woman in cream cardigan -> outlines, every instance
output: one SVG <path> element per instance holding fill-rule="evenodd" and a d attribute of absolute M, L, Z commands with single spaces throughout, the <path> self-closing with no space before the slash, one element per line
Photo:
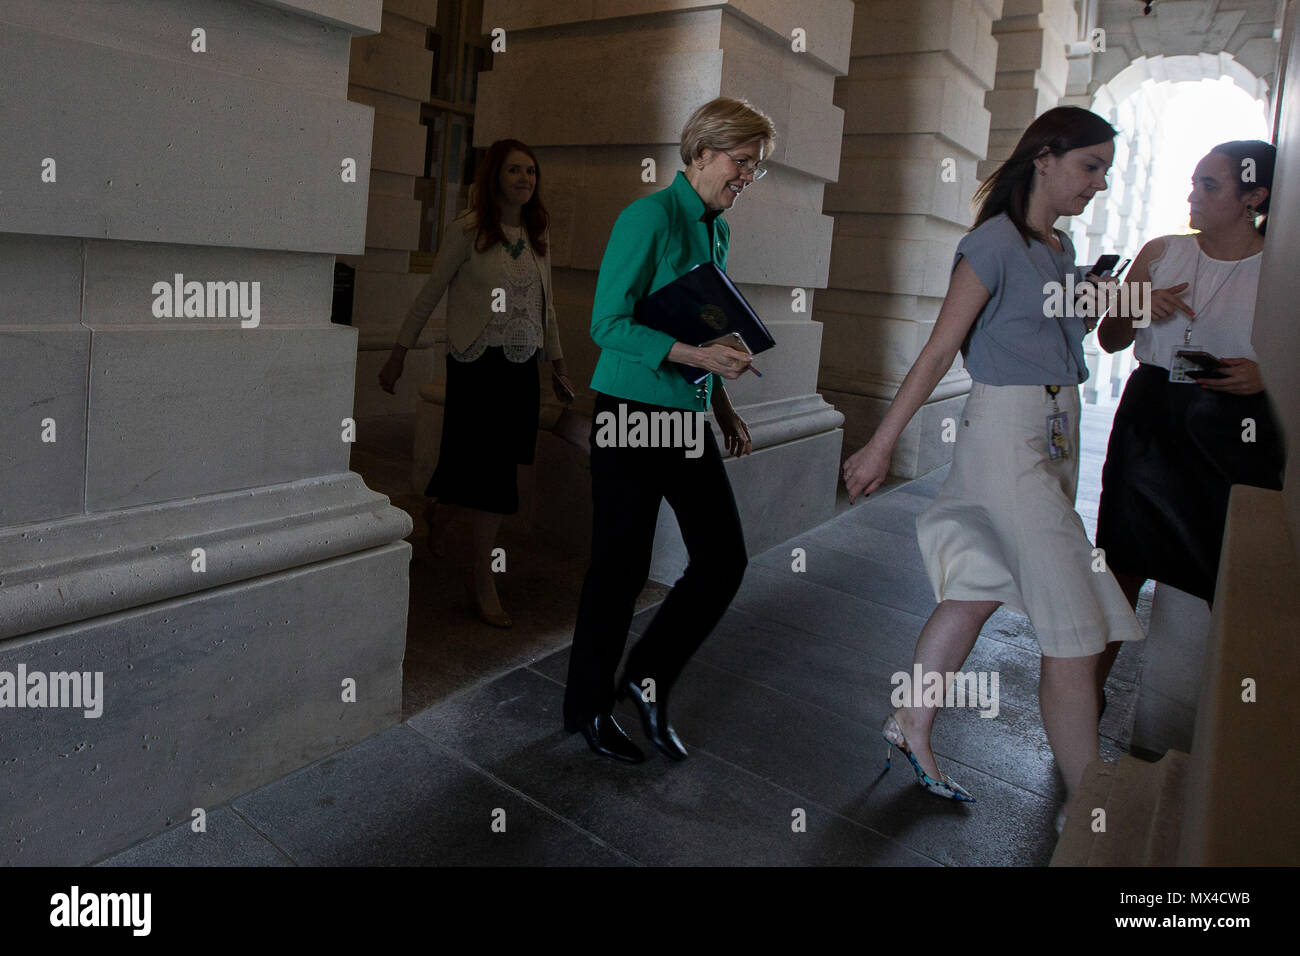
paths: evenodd
<path fill-rule="evenodd" d="M 533 462 L 540 406 L 538 358 L 552 362 L 552 385 L 559 401 L 570 402 L 574 392 L 565 370 L 554 309 L 546 229 L 549 218 L 540 196 L 540 170 L 531 149 L 517 140 L 499 140 L 489 148 L 480 163 L 472 206 L 446 228 L 430 277 L 416 297 L 379 378 L 381 387 L 392 394 L 408 349 L 413 348 L 433 309 L 449 289 L 447 324 L 448 341 L 446 402 L 438 465 L 425 493 L 439 504 L 467 507 L 473 510 L 473 556 L 467 589 L 482 621 L 507 628 L 512 622 L 500 604 L 491 572 L 491 555 L 502 516 L 518 512 L 517 465 Z M 426 512 L 432 542 L 445 517 Z"/>

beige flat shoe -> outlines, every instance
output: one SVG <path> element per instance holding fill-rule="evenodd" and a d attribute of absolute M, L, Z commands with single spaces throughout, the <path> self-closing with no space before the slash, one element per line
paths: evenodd
<path fill-rule="evenodd" d="M 502 610 L 501 612 L 492 612 L 485 610 L 479 600 L 472 570 L 466 573 L 466 587 L 470 603 L 480 620 L 491 626 L 504 629 L 512 627 L 512 621 L 509 615 Z"/>

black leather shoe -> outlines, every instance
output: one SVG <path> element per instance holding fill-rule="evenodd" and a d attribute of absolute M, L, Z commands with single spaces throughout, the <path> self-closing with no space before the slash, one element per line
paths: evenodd
<path fill-rule="evenodd" d="M 654 702 L 647 702 L 643 696 L 642 688 L 632 679 L 624 678 L 619 684 L 619 697 L 631 700 L 636 706 L 640 714 L 646 735 L 660 751 L 673 760 L 681 760 L 687 757 L 687 752 L 669 721 L 666 705 L 666 700 L 658 699 Z"/>
<path fill-rule="evenodd" d="M 591 750 L 599 755 L 623 762 L 634 763 L 644 762 L 646 756 L 631 740 L 616 722 L 611 713 L 596 716 L 576 727 L 566 722 L 566 728 L 570 733 L 581 731 Z"/>

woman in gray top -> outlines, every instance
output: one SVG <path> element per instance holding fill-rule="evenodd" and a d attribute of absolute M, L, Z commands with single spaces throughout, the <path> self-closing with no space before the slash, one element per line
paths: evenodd
<path fill-rule="evenodd" d="M 851 500 L 883 484 L 897 438 L 962 350 L 973 385 L 962 415 L 951 471 L 938 497 L 917 520 L 918 538 L 939 604 L 917 638 L 913 672 L 942 675 L 941 687 L 950 686 L 990 615 L 1002 604 L 1029 614 L 1041 649 L 1040 703 L 1044 726 L 1070 796 L 1078 791 L 1085 766 L 1098 758 L 1096 672 L 1100 655 L 1110 641 L 1141 639 L 1139 624 L 1110 572 L 1097 569 L 1090 542 L 1074 507 L 1078 471 L 1079 385 L 1087 376 L 1081 342 L 1091 325 L 1058 309 L 1075 256 L 1068 236 L 1052 227 L 1058 217 L 1079 215 L 1105 182 L 1114 154 L 1114 129 L 1100 117 L 1078 107 L 1061 107 L 1041 115 L 1025 132 L 1011 157 L 980 187 L 977 224 L 958 246 L 948 292 L 933 331 L 871 441 L 844 462 L 843 475 Z M 945 798 L 972 801 L 969 792 L 940 772 L 929 742 L 936 710 L 917 687 L 885 721 L 882 736 L 909 758 L 922 787 Z"/>

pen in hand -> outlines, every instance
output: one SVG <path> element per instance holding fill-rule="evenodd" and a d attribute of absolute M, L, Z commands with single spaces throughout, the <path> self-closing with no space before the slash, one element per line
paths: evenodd
<path fill-rule="evenodd" d="M 738 343 L 740 348 L 752 356 L 753 354 L 739 332 L 733 332 L 732 335 Z M 752 363 L 746 369 L 752 372 L 761 379 L 764 375 L 756 368 L 755 368 Z"/>

